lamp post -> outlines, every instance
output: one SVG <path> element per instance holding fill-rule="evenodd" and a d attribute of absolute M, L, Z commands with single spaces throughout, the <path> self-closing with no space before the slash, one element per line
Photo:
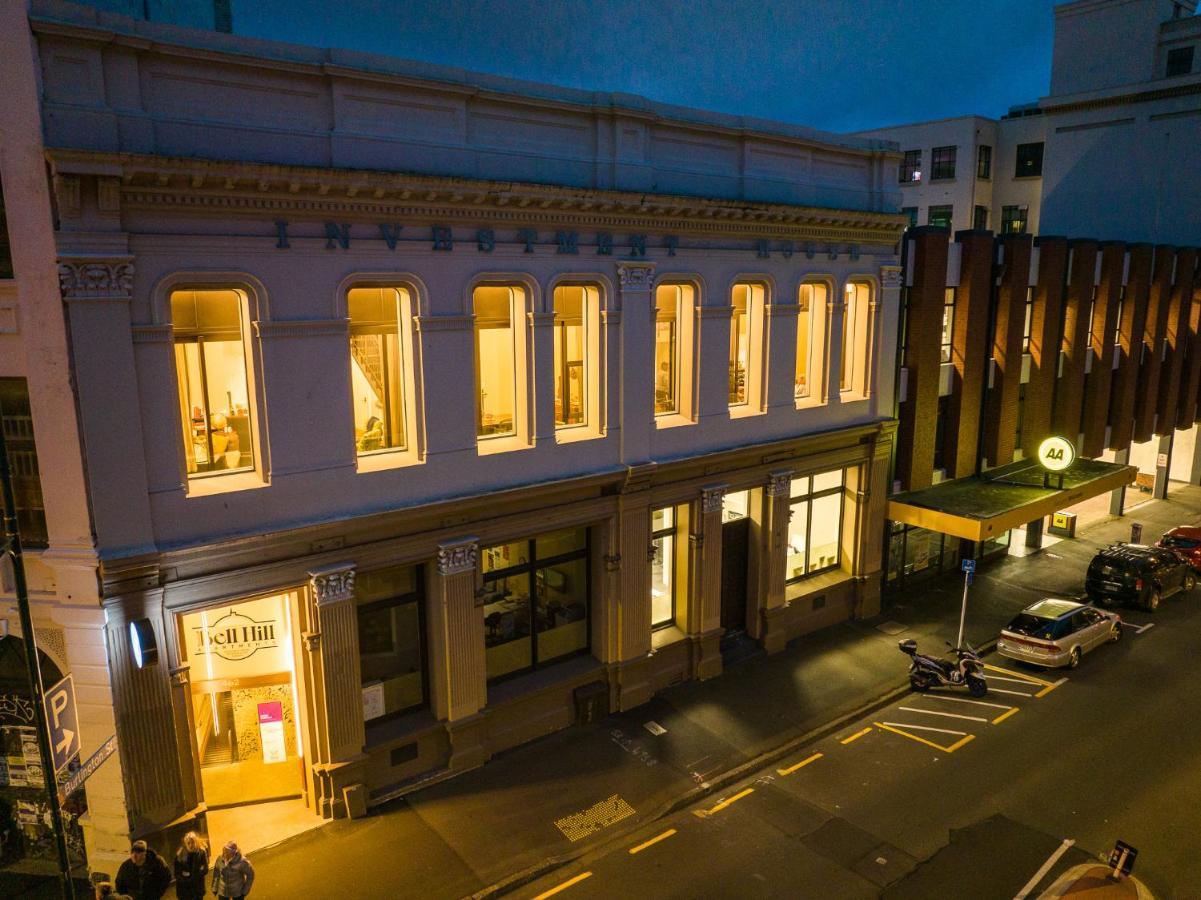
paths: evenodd
<path fill-rule="evenodd" d="M 28 680 L 35 713 L 39 747 L 44 783 L 58 855 L 60 890 L 63 897 L 71 900 L 75 897 L 62 814 L 57 792 L 56 774 L 44 701 L 44 684 L 38 658 L 25 574 L 19 531 L 17 525 L 15 497 L 0 409 L 0 486 L 3 502 L 3 538 L 0 549 L 12 562 L 15 590 L 24 641 Z"/>

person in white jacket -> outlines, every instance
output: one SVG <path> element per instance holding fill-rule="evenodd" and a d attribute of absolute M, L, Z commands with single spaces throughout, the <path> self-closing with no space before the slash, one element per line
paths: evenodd
<path fill-rule="evenodd" d="M 212 890 L 222 900 L 239 900 L 249 896 L 254 880 L 254 869 L 250 862 L 240 852 L 235 841 L 230 841 L 224 847 L 212 870 Z"/>

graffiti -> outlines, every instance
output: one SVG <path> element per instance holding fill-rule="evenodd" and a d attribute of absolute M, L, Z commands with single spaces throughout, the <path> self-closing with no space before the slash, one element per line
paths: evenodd
<path fill-rule="evenodd" d="M 23 696 L 14 694 L 0 694 L 0 723 L 21 724 L 33 723 L 34 719 L 34 707 L 31 700 Z"/>

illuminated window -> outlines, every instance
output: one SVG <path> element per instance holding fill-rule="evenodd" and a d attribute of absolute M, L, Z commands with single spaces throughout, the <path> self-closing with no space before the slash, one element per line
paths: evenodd
<path fill-rule="evenodd" d="M 929 225 L 950 228 L 952 227 L 953 212 L 953 205 L 937 205 L 928 207 L 928 217 L 927 221 Z"/>
<path fill-rule="evenodd" d="M 951 361 L 952 351 L 954 317 L 956 294 L 956 289 L 952 287 L 945 288 L 942 319 L 941 340 L 941 351 L 940 358 L 942 363 L 947 363 Z"/>
<path fill-rule="evenodd" d="M 486 672 L 489 680 L 499 679 L 588 651 L 589 645 L 589 584 L 588 529 L 580 526 L 483 549 L 482 556 Z"/>
<path fill-rule="evenodd" d="M 656 290 L 655 347 L 655 415 L 675 414 L 687 416 L 692 415 L 692 360 L 694 307 L 696 302 L 694 288 L 687 284 L 662 284 Z"/>
<path fill-rule="evenodd" d="M 954 146 L 934 147 L 931 153 L 931 164 L 930 181 L 954 179 L 955 175 L 957 148 Z"/>
<path fill-rule="evenodd" d="M 475 288 L 473 292 L 475 347 L 477 437 L 482 438 L 513 436 L 519 433 L 519 417 L 525 410 L 525 385 L 523 360 L 525 343 L 523 326 L 526 308 L 525 290 L 519 285 L 489 285 Z"/>
<path fill-rule="evenodd" d="M 173 291 L 170 298 L 176 372 L 187 472 L 190 478 L 252 470 L 254 466 L 253 444 L 254 431 L 248 384 L 243 322 L 245 299 L 241 292 L 227 289 Z"/>
<path fill-rule="evenodd" d="M 407 712 L 427 706 L 429 697 L 426 675 L 424 593 L 423 567 L 418 564 L 359 573 L 355 580 L 359 661 L 365 721 L 382 722 Z"/>
<path fill-rule="evenodd" d="M 1025 233 L 1027 228 L 1028 214 L 1028 206 L 1008 205 L 1002 207 L 1002 234 L 1019 233 Z"/>
<path fill-rule="evenodd" d="M 809 399 L 820 400 L 824 389 L 822 382 L 822 358 L 825 315 L 829 296 L 829 287 L 824 283 L 802 283 L 799 289 L 796 358 L 794 395 L 797 400 Z"/>
<path fill-rule="evenodd" d="M 871 316 L 870 311 L 870 288 L 867 284 L 853 282 L 846 285 L 841 341 L 840 390 L 844 393 L 853 393 L 862 397 L 867 395 L 869 385 L 868 368 L 870 349 Z"/>
<path fill-rule="evenodd" d="M 898 182 L 903 183 L 920 182 L 922 177 L 921 170 L 921 150 L 915 150 L 905 151 L 898 169 Z"/>
<path fill-rule="evenodd" d="M 790 505 L 786 567 L 786 580 L 792 582 L 841 566 L 841 540 L 843 500 L 844 470 L 837 469 L 810 476 L 792 478 L 790 486 Z"/>
<path fill-rule="evenodd" d="M 730 406 L 742 406 L 761 407 L 762 358 L 763 354 L 762 341 L 765 290 L 761 284 L 741 283 L 734 286 L 732 292 L 732 313 L 729 340 L 728 371 L 728 402 Z"/>
<path fill-rule="evenodd" d="M 581 426 L 589 424 L 591 394 L 596 373 L 592 362 L 599 355 L 590 349 L 594 339 L 599 303 L 599 291 L 595 286 L 565 285 L 554 288 L 554 345 L 555 421 L 557 427 Z"/>
<path fill-rule="evenodd" d="M 1044 145 L 1043 141 L 1016 145 L 1016 154 L 1015 177 L 1030 177 L 1041 176 L 1042 172 Z"/>
<path fill-rule="evenodd" d="M 665 627 L 674 624 L 676 617 L 677 588 L 678 580 L 676 576 L 676 539 L 677 517 L 674 507 L 666 507 L 652 511 L 651 608 L 652 628 Z"/>
<path fill-rule="evenodd" d="M 350 323 L 350 366 L 355 442 L 358 453 L 405 449 L 409 438 L 407 399 L 411 362 L 411 295 L 407 289 L 387 287 L 364 287 L 349 290 L 347 300 Z"/>
<path fill-rule="evenodd" d="M 980 145 L 978 148 L 977 173 L 977 178 L 984 180 L 991 180 L 992 147 L 987 145 Z"/>

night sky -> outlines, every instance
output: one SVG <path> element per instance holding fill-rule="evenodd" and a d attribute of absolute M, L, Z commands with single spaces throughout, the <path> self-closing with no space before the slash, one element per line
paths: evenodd
<path fill-rule="evenodd" d="M 318 46 L 339 46 L 591 90 L 633 93 L 661 101 L 842 131 L 971 114 L 999 117 L 1013 104 L 1031 102 L 1048 93 L 1054 0 L 764 0 L 741 2 L 730 0 L 490 0 L 233 0 L 234 33 Z"/>

